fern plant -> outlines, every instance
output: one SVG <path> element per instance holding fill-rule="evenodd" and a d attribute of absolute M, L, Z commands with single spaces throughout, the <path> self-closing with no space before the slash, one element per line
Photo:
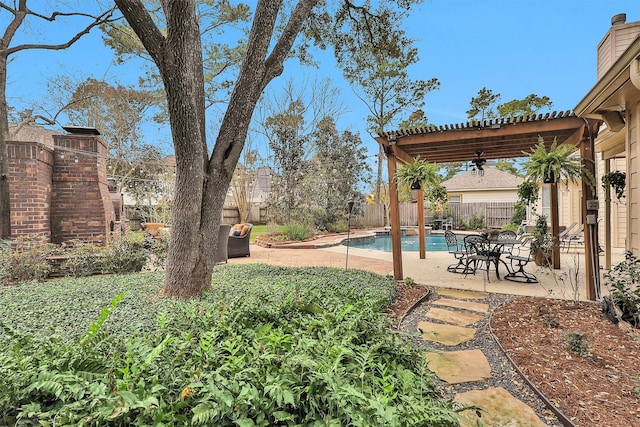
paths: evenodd
<path fill-rule="evenodd" d="M 413 162 L 402 165 L 396 170 L 395 177 L 395 181 L 399 188 L 405 190 L 409 189 L 414 190 L 421 189 L 426 190 L 428 186 L 438 184 L 439 182 L 439 177 L 437 173 L 438 169 L 436 165 L 416 157 Z"/>
<path fill-rule="evenodd" d="M 571 155 L 577 150 L 574 146 L 567 144 L 558 144 L 556 137 L 549 150 L 546 149 L 543 138 L 539 137 L 537 145 L 529 152 L 522 152 L 529 158 L 522 164 L 527 176 L 527 180 L 535 182 L 556 183 L 562 181 L 578 183 L 580 179 L 585 179 L 588 184 L 593 186 L 593 176 L 589 170 L 583 165 L 582 158 Z"/>

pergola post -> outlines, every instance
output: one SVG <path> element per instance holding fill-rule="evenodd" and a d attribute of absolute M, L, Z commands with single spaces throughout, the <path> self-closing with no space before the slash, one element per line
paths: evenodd
<path fill-rule="evenodd" d="M 558 182 L 554 182 L 550 184 L 550 208 L 551 236 L 553 236 L 555 241 L 559 235 L 559 214 L 558 191 Z M 552 247 L 552 265 L 554 269 L 560 269 L 560 242 L 554 241 Z"/>
<path fill-rule="evenodd" d="M 389 185 L 389 192 L 391 231 L 390 229 L 392 244 L 394 278 L 399 281 L 403 280 L 402 252 L 401 247 L 401 241 L 400 220 L 398 198 L 397 187 L 394 179 L 396 171 L 396 165 L 397 159 L 395 151 L 396 150 L 395 141 L 390 141 L 391 144 L 385 151 L 387 158 Z"/>
<path fill-rule="evenodd" d="M 597 206 L 595 209 L 587 203 L 597 197 L 596 188 L 591 185 L 590 181 L 583 176 L 582 183 L 582 214 L 584 229 L 585 267 L 586 289 L 586 297 L 590 300 L 596 300 L 599 296 L 600 279 L 597 231 Z M 595 158 L 594 141 L 598 128 L 598 124 L 584 119 L 586 126 L 584 135 L 580 142 L 580 153 L 585 167 L 594 178 L 595 176 Z"/>
<path fill-rule="evenodd" d="M 424 192 L 421 187 L 417 192 L 417 200 L 418 222 L 419 250 L 419 259 L 425 259 L 426 257 L 425 228 L 424 209 Z"/>

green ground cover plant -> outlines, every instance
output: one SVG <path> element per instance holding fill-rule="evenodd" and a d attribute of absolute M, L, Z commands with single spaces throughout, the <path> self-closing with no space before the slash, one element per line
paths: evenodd
<path fill-rule="evenodd" d="M 255 264 L 215 268 L 211 291 L 198 299 L 180 300 L 157 297 L 163 277 L 155 273 L 62 279 L 0 288 L 0 425 L 71 425 L 112 426 L 161 425 L 267 426 L 275 425 L 336 426 L 439 426 L 458 425 L 455 411 L 443 398 L 422 357 L 409 346 L 407 338 L 393 331 L 383 310 L 397 294 L 393 279 L 361 271 L 326 268 L 288 268 Z"/>

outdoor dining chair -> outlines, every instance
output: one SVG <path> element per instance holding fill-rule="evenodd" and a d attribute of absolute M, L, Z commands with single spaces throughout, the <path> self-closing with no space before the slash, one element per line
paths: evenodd
<path fill-rule="evenodd" d="M 452 264 L 447 267 L 447 271 L 455 273 L 464 273 L 466 268 L 466 258 L 467 252 L 463 242 L 458 240 L 456 234 L 449 230 L 445 230 L 444 235 L 446 244 L 448 248 L 448 252 L 453 255 L 458 262 L 457 264 Z"/>
<path fill-rule="evenodd" d="M 443 230 L 452 230 L 453 226 L 453 218 L 450 217 L 443 221 L 442 226 Z"/>
<path fill-rule="evenodd" d="M 514 231 L 508 230 L 502 230 L 498 235 L 497 241 L 504 241 L 509 243 L 503 243 L 503 252 L 507 252 L 511 254 L 515 245 L 514 241 L 518 240 L 518 236 Z"/>
<path fill-rule="evenodd" d="M 537 277 L 532 273 L 525 271 L 525 266 L 535 260 L 529 246 L 520 246 L 514 249 L 510 254 L 506 256 L 506 259 L 510 260 L 511 266 L 507 274 L 504 278 L 507 280 L 524 283 L 538 283 Z"/>
<path fill-rule="evenodd" d="M 495 267 L 497 276 L 499 279 L 498 265 L 500 258 L 502 247 L 502 245 L 498 244 L 492 246 L 488 239 L 479 235 L 467 235 L 464 239 L 465 246 L 467 250 L 467 253 L 465 265 L 465 276 L 471 271 L 475 274 L 476 270 L 482 268 L 486 271 L 487 281 L 490 281 L 489 276 L 489 270 L 493 264 Z M 474 267 L 470 267 L 472 263 Z"/>

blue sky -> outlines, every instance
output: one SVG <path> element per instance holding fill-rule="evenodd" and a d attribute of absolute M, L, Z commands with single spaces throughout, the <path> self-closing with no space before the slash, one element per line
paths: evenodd
<path fill-rule="evenodd" d="M 411 69 L 411 77 L 426 79 L 437 77 L 441 83 L 440 89 L 427 95 L 424 110 L 430 122 L 437 125 L 465 122 L 470 99 L 484 86 L 501 95 L 501 103 L 523 98 L 532 93 L 549 96 L 554 104 L 553 110 L 571 110 L 596 83 L 596 46 L 610 27 L 611 17 L 619 13 L 627 13 L 627 23 L 640 20 L 639 0 L 427 0 L 415 9 L 407 23 L 406 31 L 415 41 L 420 53 L 420 62 Z M 9 67 L 8 102 L 21 109 L 46 97 L 47 80 L 57 75 L 68 73 L 78 77 L 117 78 L 126 83 L 136 82 L 138 67 L 117 67 L 111 63 L 111 51 L 103 47 L 99 31 L 95 31 L 65 52 L 27 51 L 15 56 Z M 324 53 L 320 69 L 303 71 L 308 76 L 329 77 L 342 91 L 342 99 L 349 110 L 338 123 L 359 133 L 372 154 L 377 151 L 376 142 L 365 132 L 366 108 L 345 83 L 330 54 Z M 300 70 L 294 61 L 285 65 L 285 74 L 272 83 L 271 87 L 282 86 L 288 77 L 299 75 Z M 151 139 L 159 135 L 168 140 L 166 129 L 149 129 Z"/>

